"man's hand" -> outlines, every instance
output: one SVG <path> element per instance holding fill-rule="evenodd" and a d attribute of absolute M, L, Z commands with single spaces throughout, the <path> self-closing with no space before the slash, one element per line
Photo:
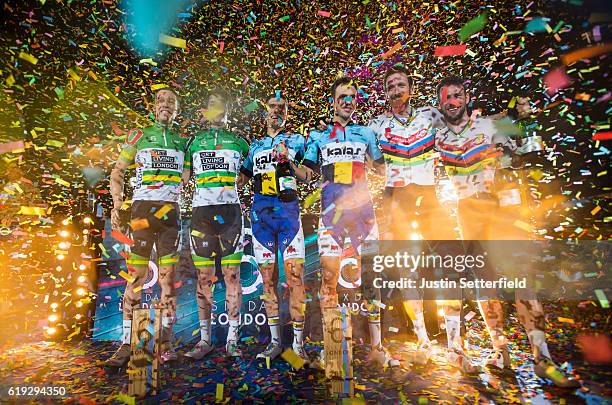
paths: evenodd
<path fill-rule="evenodd" d="M 528 97 L 517 97 L 516 102 L 516 107 L 515 105 L 518 117 L 517 115 L 518 120 L 526 118 L 532 114 L 533 112 L 530 105 L 530 98 Z"/>
<path fill-rule="evenodd" d="M 285 143 L 285 141 L 283 141 L 278 145 L 277 149 L 278 157 L 281 161 L 285 161 L 289 159 L 288 149 Z"/>
<path fill-rule="evenodd" d="M 319 131 L 324 131 L 327 127 L 329 125 L 330 121 L 328 118 L 320 117 L 318 120 L 318 125 L 317 123 L 316 130 Z"/>

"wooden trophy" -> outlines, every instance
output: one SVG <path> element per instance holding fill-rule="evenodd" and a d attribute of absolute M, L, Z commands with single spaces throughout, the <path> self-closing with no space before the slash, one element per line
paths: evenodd
<path fill-rule="evenodd" d="M 150 383 L 151 391 L 151 395 L 156 395 L 161 384 L 160 377 L 160 364 L 161 342 L 162 334 L 161 309 L 134 309 L 133 313 L 131 343 L 131 353 L 130 360 L 128 364 L 128 371 L 129 381 L 128 392 L 129 396 L 143 397 L 147 395 L 147 383 Z"/>
<path fill-rule="evenodd" d="M 352 332 L 350 310 L 344 307 L 340 308 L 335 308 L 326 308 L 324 311 L 324 323 L 325 373 L 330 382 L 329 387 L 332 396 L 347 397 L 354 397 L 354 389 L 352 355 Z"/>

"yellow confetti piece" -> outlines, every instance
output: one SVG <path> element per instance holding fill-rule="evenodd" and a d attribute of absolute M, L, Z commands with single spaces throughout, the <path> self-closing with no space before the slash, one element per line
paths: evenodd
<path fill-rule="evenodd" d="M 289 348 L 281 354 L 281 357 L 295 369 L 297 370 L 301 369 L 304 365 L 305 361 L 301 358 L 290 348 Z"/>
<path fill-rule="evenodd" d="M 600 206 L 596 206 L 592 211 L 591 209 L 591 215 L 595 215 L 597 213 L 601 210 L 601 207 Z"/>
<path fill-rule="evenodd" d="M 45 216 L 46 214 L 46 209 L 41 207 L 40 207 L 21 206 L 19 212 L 17 212 L 17 215 L 28 215 L 41 216 Z"/>
<path fill-rule="evenodd" d="M 561 322 L 567 323 L 574 324 L 574 320 L 569 318 L 559 317 L 558 316 L 558 321 Z"/>
<path fill-rule="evenodd" d="M 159 90 L 164 88 L 168 88 L 168 86 L 169 85 L 161 83 L 163 84 L 157 84 L 151 85 L 151 90 L 154 91 Z"/>
<path fill-rule="evenodd" d="M 211 120 L 219 115 L 224 112 L 224 109 L 222 108 L 212 108 L 214 109 L 206 110 L 203 114 L 203 115 L 206 119 L 210 121 Z"/>
<path fill-rule="evenodd" d="M 220 383 L 216 384 L 216 400 L 220 401 L 223 399 L 224 393 L 224 384 Z"/>
<path fill-rule="evenodd" d="M 513 225 L 518 228 L 523 230 L 527 232 L 532 232 L 533 230 L 532 226 L 524 221 L 516 220 Z"/>
<path fill-rule="evenodd" d="M 81 78 L 71 67 L 69 70 L 68 68 L 68 73 L 71 78 L 76 81 L 80 81 L 81 79 Z"/>
<path fill-rule="evenodd" d="M 266 357 L 266 365 L 267 369 L 270 369 L 270 358 L 268 357 Z"/>
<path fill-rule="evenodd" d="M 171 204 L 166 204 L 160 208 L 154 215 L 156 218 L 161 219 L 171 210 L 173 209 L 173 205 Z"/>
<path fill-rule="evenodd" d="M 304 205 L 305 207 L 309 207 L 313 205 L 316 201 L 316 200 L 320 198 L 321 190 L 322 189 L 318 188 L 306 197 L 304 201 Z"/>
<path fill-rule="evenodd" d="M 137 286 L 139 287 L 135 287 L 133 290 L 134 293 L 136 293 L 140 292 L 143 288 L 143 286 Z"/>
<path fill-rule="evenodd" d="M 134 277 L 127 273 L 122 270 L 122 271 L 119 272 L 119 276 L 120 276 L 126 280 L 130 283 L 133 283 L 134 279 Z"/>
<path fill-rule="evenodd" d="M 57 178 L 55 179 L 56 183 L 57 183 L 66 187 L 70 187 L 71 185 L 72 184 L 60 178 Z"/>
<path fill-rule="evenodd" d="M 408 302 L 404 301 L 403 304 L 405 310 L 410 319 L 413 321 L 416 319 L 416 316 L 412 307 Z"/>
<path fill-rule="evenodd" d="M 194 229 L 194 230 L 191 231 L 191 235 L 196 237 L 203 238 L 204 236 L 204 234 Z"/>
<path fill-rule="evenodd" d="M 8 86 L 12 86 L 15 82 L 15 80 L 12 74 L 10 74 L 6 79 L 6 81 L 5 81 Z"/>
<path fill-rule="evenodd" d="M 149 224 L 147 219 L 135 219 L 130 222 L 131 229 L 135 231 L 141 229 L 145 229 L 149 227 Z"/>
<path fill-rule="evenodd" d="M 135 405 L 136 403 L 135 397 L 124 394 L 118 394 L 116 397 L 116 399 L 126 404 L 131 405 Z"/>
<path fill-rule="evenodd" d="M 139 64 L 147 63 L 153 66 L 157 66 L 157 63 L 151 58 L 144 58 L 146 59 L 141 59 L 139 62 Z"/>
<path fill-rule="evenodd" d="M 22 51 L 22 52 L 19 53 L 18 58 L 28 62 L 34 65 L 36 65 L 38 61 L 38 59 L 32 55 L 29 54 Z"/>
<path fill-rule="evenodd" d="M 181 48 L 185 49 L 186 47 L 186 40 L 184 39 L 174 37 L 170 36 L 160 33 L 159 38 L 159 42 L 167 45 L 179 48 Z"/>
<path fill-rule="evenodd" d="M 194 336 L 200 333 L 200 329 L 198 328 L 193 331 L 192 332 L 192 336 Z"/>

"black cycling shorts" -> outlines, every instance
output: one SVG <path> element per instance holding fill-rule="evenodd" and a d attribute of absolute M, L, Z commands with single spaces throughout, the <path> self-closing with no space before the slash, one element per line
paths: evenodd
<path fill-rule="evenodd" d="M 193 209 L 191 228 L 191 248 L 192 254 L 204 258 L 211 259 L 218 256 L 222 258 L 242 252 L 243 226 L 242 210 L 239 204 L 224 204 L 222 205 L 216 205 L 197 207 Z"/>
<path fill-rule="evenodd" d="M 169 255 L 177 255 L 179 246 L 180 216 L 179 207 L 177 203 L 173 203 L 160 201 L 134 201 L 131 207 L 131 215 L 132 237 L 134 244 L 131 248 L 131 252 L 137 255 L 149 259 L 154 244 L 156 246 L 158 258 L 162 258 Z"/>

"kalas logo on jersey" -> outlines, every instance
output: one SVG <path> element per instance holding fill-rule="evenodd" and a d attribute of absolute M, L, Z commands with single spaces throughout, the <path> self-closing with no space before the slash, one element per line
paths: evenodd
<path fill-rule="evenodd" d="M 255 165 L 258 167 L 262 167 L 269 164 L 275 162 L 274 158 L 271 153 L 270 153 L 262 155 L 264 156 L 255 157 Z"/>
<path fill-rule="evenodd" d="M 286 251 L 287 251 L 288 254 L 292 253 L 296 253 L 297 251 L 295 247 L 293 246 L 288 246 Z"/>
<path fill-rule="evenodd" d="M 339 156 L 348 155 L 355 156 L 361 154 L 363 148 L 359 147 L 345 146 L 339 146 L 335 147 L 331 146 L 333 147 L 328 147 L 326 150 L 327 157 L 334 156 Z"/>
<path fill-rule="evenodd" d="M 266 252 L 265 252 L 261 255 L 265 258 L 270 258 L 272 257 L 272 253 Z"/>

